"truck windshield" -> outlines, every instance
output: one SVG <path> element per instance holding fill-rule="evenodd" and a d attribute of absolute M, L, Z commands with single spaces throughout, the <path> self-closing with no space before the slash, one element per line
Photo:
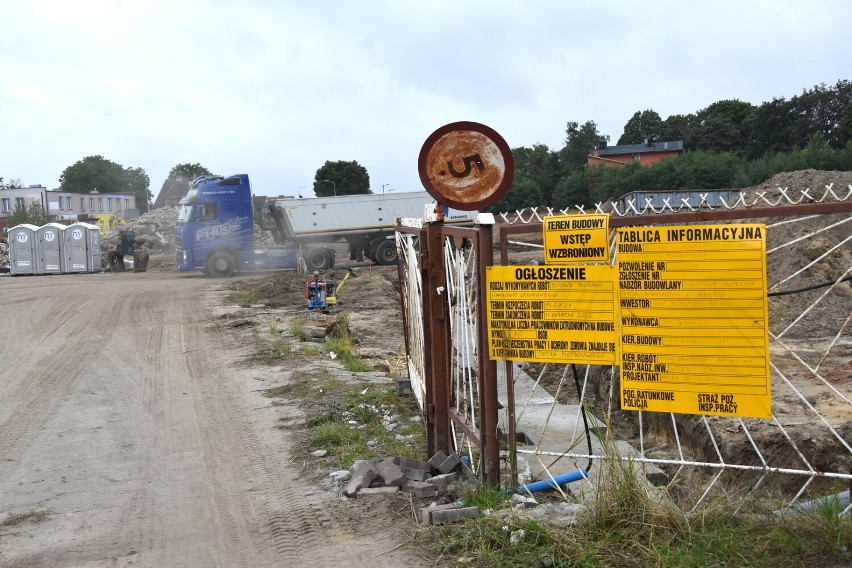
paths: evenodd
<path fill-rule="evenodd" d="M 188 222 L 191 217 L 193 206 L 191 205 L 183 205 L 180 210 L 177 221 L 180 223 L 184 223 Z"/>

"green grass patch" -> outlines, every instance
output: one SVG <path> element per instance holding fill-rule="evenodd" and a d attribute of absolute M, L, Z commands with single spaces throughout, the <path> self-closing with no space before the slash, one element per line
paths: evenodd
<path fill-rule="evenodd" d="M 372 370 L 371 366 L 352 353 L 352 347 L 350 338 L 329 337 L 325 341 L 325 349 L 329 352 L 334 352 L 340 360 L 345 369 L 352 372 L 364 372 Z"/>
<path fill-rule="evenodd" d="M 566 528 L 530 519 L 513 511 L 503 511 L 468 520 L 464 524 L 437 528 L 433 533 L 436 555 L 464 557 L 466 566 L 581 566 L 596 567 L 623 566 L 677 568 L 724 566 L 767 568 L 851 565 L 852 518 L 840 514 L 842 508 L 836 500 L 828 499 L 816 510 L 780 515 L 770 512 L 743 512 L 735 514 L 738 498 L 732 495 L 729 502 L 713 501 L 703 503 L 694 514 L 685 514 L 664 490 L 650 487 L 636 476 L 636 466 L 629 461 L 607 460 L 596 465 L 604 469 L 596 498 L 588 503 L 576 526 Z M 475 504 L 484 510 L 500 507 L 499 497 L 486 490 L 477 490 L 463 496 L 465 503 Z"/>
<path fill-rule="evenodd" d="M 290 326 L 290 332 L 294 337 L 300 341 L 306 341 L 307 335 L 304 329 L 304 321 L 300 320 L 294 320 Z"/>
<path fill-rule="evenodd" d="M 414 398 L 396 395 L 394 384 L 378 385 L 364 381 L 342 381 L 327 371 L 321 374 L 295 373 L 290 384 L 264 391 L 265 396 L 294 398 L 305 408 L 306 446 L 306 452 L 321 449 L 327 450 L 330 458 L 338 462 L 339 467 L 350 467 L 355 460 L 395 456 L 423 459 L 426 452 L 425 426 L 419 418 L 419 409 Z"/>
<path fill-rule="evenodd" d="M 280 340 L 276 340 L 271 343 L 260 346 L 255 355 L 256 359 L 267 364 L 272 364 L 290 358 L 293 354 L 292 349 L 286 341 Z"/>
<path fill-rule="evenodd" d="M 330 334 L 325 341 L 325 349 L 329 352 L 333 352 L 340 360 L 346 370 L 353 372 L 364 372 L 372 370 L 371 366 L 352 353 L 352 338 L 349 326 L 349 318 L 348 313 L 344 312 L 337 317 Z"/>
<path fill-rule="evenodd" d="M 259 302 L 260 297 L 255 287 L 247 290 L 240 290 L 231 295 L 231 300 L 242 307 L 248 307 Z"/>

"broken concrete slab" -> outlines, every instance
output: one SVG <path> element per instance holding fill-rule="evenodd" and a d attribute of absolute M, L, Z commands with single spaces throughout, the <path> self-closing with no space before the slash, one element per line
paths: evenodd
<path fill-rule="evenodd" d="M 395 457 L 391 459 L 395 464 L 399 465 L 407 479 L 417 481 L 424 481 L 430 477 L 431 477 L 432 465 L 428 462 L 409 458 L 399 457 Z"/>
<path fill-rule="evenodd" d="M 351 477 L 343 491 L 343 494 L 348 497 L 355 497 L 361 489 L 368 488 L 373 481 L 377 476 L 376 466 L 380 463 L 381 458 L 375 458 L 371 460 L 356 460 L 351 469 Z"/>
<path fill-rule="evenodd" d="M 436 496 L 438 491 L 437 487 L 431 483 L 425 482 L 408 480 L 402 488 L 402 489 L 419 498 L 427 498 Z"/>
<path fill-rule="evenodd" d="M 429 459 L 429 463 L 432 468 L 437 469 L 439 465 L 445 462 L 448 457 L 448 454 L 441 450 L 439 450 Z"/>
<path fill-rule="evenodd" d="M 478 507 L 464 507 L 460 508 L 433 511 L 430 515 L 431 523 L 435 525 L 461 521 L 467 518 L 474 518 L 480 516 L 480 511 Z"/>
<path fill-rule="evenodd" d="M 510 502 L 513 507 L 530 508 L 535 507 L 539 504 L 533 497 L 526 495 L 517 494 L 513 494 L 510 498 Z"/>
<path fill-rule="evenodd" d="M 337 483 L 341 483 L 347 481 L 351 478 L 351 472 L 348 470 L 338 470 L 330 473 L 328 477 Z"/>
<path fill-rule="evenodd" d="M 457 474 L 453 473 L 448 473 L 428 478 L 426 482 L 431 484 L 435 486 L 438 490 L 443 490 L 447 488 L 452 483 L 457 480 Z"/>
<path fill-rule="evenodd" d="M 370 487 L 364 488 L 359 490 L 356 496 L 357 498 L 361 498 L 369 496 L 390 494 L 392 493 L 396 493 L 400 491 L 400 487 L 396 486 L 382 486 L 378 487 Z"/>
<path fill-rule="evenodd" d="M 402 487 L 408 480 L 405 476 L 402 468 L 390 459 L 386 459 L 376 466 L 376 470 L 379 478 L 381 478 L 385 486 L 391 486 Z"/>
<path fill-rule="evenodd" d="M 452 472 L 461 462 L 460 458 L 455 454 L 451 454 L 439 465 L 436 468 L 440 473 L 445 474 Z"/>

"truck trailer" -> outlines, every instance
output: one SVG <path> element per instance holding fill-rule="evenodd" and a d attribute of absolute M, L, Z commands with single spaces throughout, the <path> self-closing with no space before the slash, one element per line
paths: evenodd
<path fill-rule="evenodd" d="M 344 240 L 349 243 L 351 258 L 356 261 L 366 257 L 378 264 L 392 264 L 396 262 L 394 227 L 398 218 L 422 218 L 427 206 L 434 202 L 427 192 L 352 195 L 317 198 L 278 198 L 269 203 L 267 213 L 274 223 L 273 234 L 276 246 L 266 249 L 256 249 L 254 239 L 254 210 L 250 181 L 247 173 L 230 176 L 204 176 L 193 181 L 186 197 L 181 200 L 181 206 L 175 231 L 177 267 L 182 271 L 200 270 L 213 277 L 226 277 L 236 272 L 251 270 L 297 268 L 300 257 L 309 271 L 332 268 L 335 263 L 335 250 L 327 245 Z M 445 223 L 472 223 L 477 212 L 449 210 L 445 210 Z"/>

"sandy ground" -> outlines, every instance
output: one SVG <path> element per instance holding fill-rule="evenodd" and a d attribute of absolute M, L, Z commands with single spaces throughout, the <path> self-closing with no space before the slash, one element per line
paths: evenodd
<path fill-rule="evenodd" d="M 241 365 L 239 350 L 214 323 L 216 310 L 223 304 L 223 282 L 174 272 L 139 273 L 1 278 L 6 337 L 0 344 L 0 566 L 247 566 L 420 566 L 423 560 L 398 542 L 390 513 L 377 503 L 356 505 L 299 478 L 305 466 L 289 457 L 287 440 L 259 408 L 269 404 L 257 391 L 259 382 L 268 383 L 275 368 Z"/>

